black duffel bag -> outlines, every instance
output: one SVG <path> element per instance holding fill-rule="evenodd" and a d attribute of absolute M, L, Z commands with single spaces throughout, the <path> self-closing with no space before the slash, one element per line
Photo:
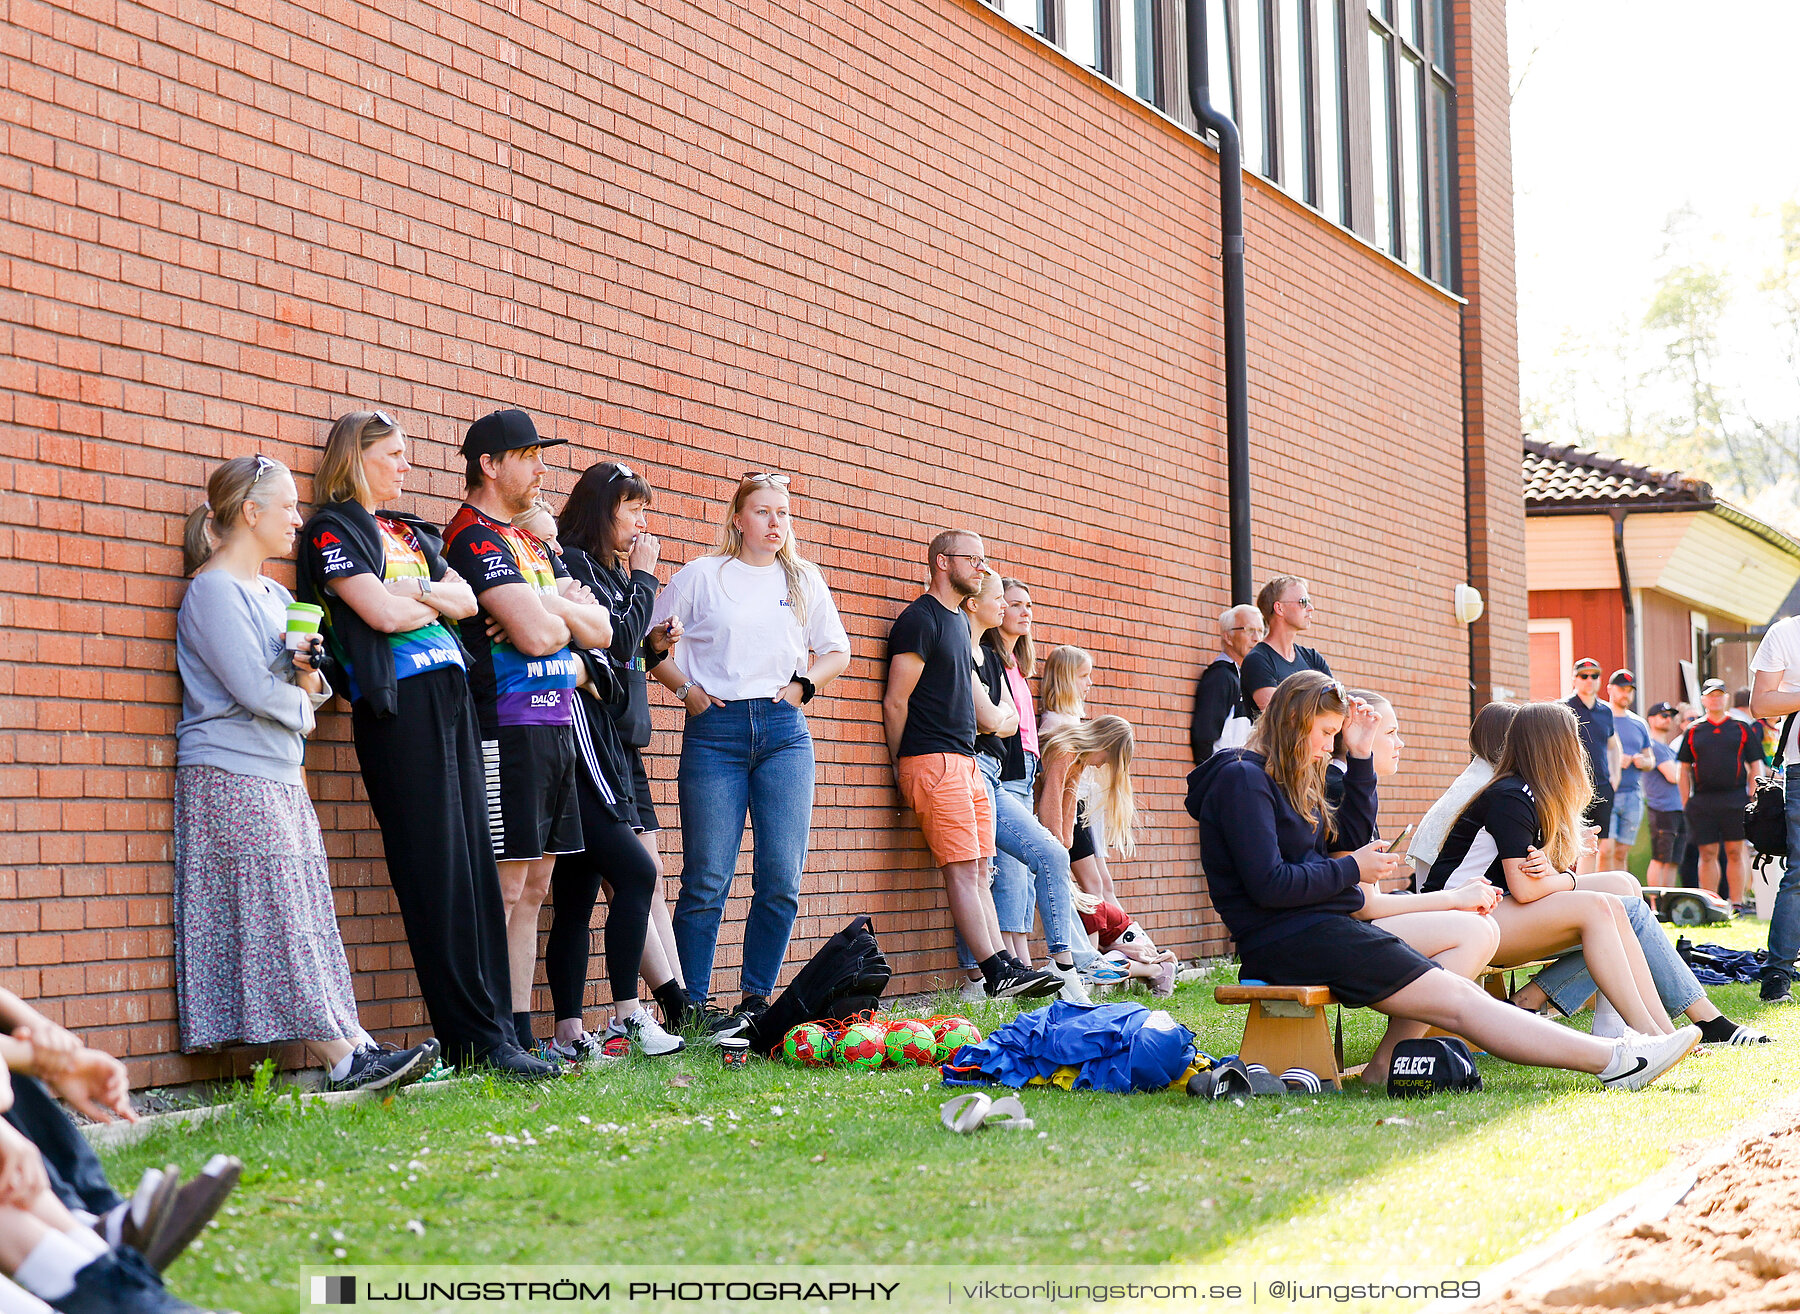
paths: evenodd
<path fill-rule="evenodd" d="M 1783 757 L 1795 716 L 1790 715 L 1784 723 L 1771 764 L 1771 771 L 1758 782 L 1756 791 L 1745 807 L 1745 839 L 1757 851 L 1753 866 L 1760 873 L 1774 860 L 1787 857 L 1788 852 Z"/>

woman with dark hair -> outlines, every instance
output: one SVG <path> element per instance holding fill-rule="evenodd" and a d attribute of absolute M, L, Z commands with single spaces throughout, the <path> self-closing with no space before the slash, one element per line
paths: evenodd
<path fill-rule="evenodd" d="M 1655 1037 L 1631 1034 L 1609 1043 L 1545 1021 L 1494 999 L 1472 981 L 1445 970 L 1375 922 L 1355 920 L 1365 903 L 1363 886 L 1393 875 L 1399 864 L 1372 835 L 1378 806 L 1371 753 L 1379 717 L 1322 672 L 1299 672 L 1278 684 L 1245 749 L 1221 751 L 1190 774 L 1187 807 L 1199 823 L 1202 858 L 1214 905 L 1238 945 L 1243 976 L 1275 984 L 1328 986 L 1340 1001 L 1450 1031 L 1509 1061 L 1595 1073 L 1609 1089 L 1639 1089 L 1679 1062 L 1700 1039 L 1696 1027 Z M 1325 800 L 1325 777 L 1335 737 L 1342 731 L 1348 753 L 1344 802 L 1335 810 Z"/>
<path fill-rule="evenodd" d="M 652 672 L 687 708 L 678 778 L 685 867 L 673 921 L 690 1004 L 704 1009 L 709 999 L 717 937 L 749 814 L 754 838 L 752 897 L 744 930 L 740 1002 L 733 1011 L 709 1016 L 707 1026 L 720 1036 L 741 1034 L 768 1007 L 795 922 L 808 844 L 815 782 L 813 743 L 803 706 L 848 667 L 851 646 L 821 571 L 802 556 L 791 524 L 787 474 L 748 473 L 738 480 L 715 549 L 680 568 L 656 602 L 652 625 L 676 618 L 683 628 L 678 648 Z"/>
<path fill-rule="evenodd" d="M 1518 710 L 1518 703 L 1491 702 L 1480 709 L 1472 722 L 1468 740 L 1471 756 L 1469 764 L 1445 792 L 1427 811 L 1420 821 L 1407 851 L 1407 858 L 1414 866 L 1417 880 L 1423 880 L 1435 860 L 1451 827 L 1467 805 L 1492 781 L 1505 744 L 1506 735 Z"/>
<path fill-rule="evenodd" d="M 565 502 L 558 532 L 568 548 L 584 555 L 594 568 L 588 585 L 612 616 L 614 639 L 609 650 L 623 682 L 623 697 L 608 705 L 629 771 L 636 837 L 648 855 L 656 875 L 650 895 L 650 918 L 640 971 L 663 1015 L 663 1026 L 676 1029 L 687 1022 L 687 1001 L 664 888 L 659 836 L 662 829 L 653 801 L 643 755 L 653 734 L 646 675 L 681 637 L 680 619 L 671 617 L 653 628 L 649 622 L 658 591 L 659 539 L 648 531 L 647 514 L 655 493 L 647 478 L 622 463 L 605 460 L 587 468 Z"/>
<path fill-rule="evenodd" d="M 189 517 L 184 540 L 184 567 L 194 577 L 177 616 L 176 652 L 184 699 L 177 735 L 174 913 L 177 1001 L 183 1049 L 199 1051 L 228 1043 L 269 1044 L 298 1040 L 325 1065 L 334 1088 L 380 1088 L 421 1078 L 438 1052 L 435 1041 L 404 1051 L 381 1049 L 361 1026 L 332 896 L 326 851 L 303 775 L 305 739 L 331 689 L 318 671 L 318 638 L 287 643 L 289 593 L 260 572 L 266 560 L 289 553 L 300 521 L 295 483 L 283 464 L 258 455 L 227 460 L 209 478 L 206 503 Z"/>
<path fill-rule="evenodd" d="M 384 411 L 355 411 L 340 418 L 330 431 L 313 485 L 317 509 L 302 531 L 297 575 L 300 597 L 325 609 L 324 632 L 351 705 L 353 739 L 426 1010 L 448 1061 L 460 1067 L 484 1065 L 513 1078 L 548 1077 L 559 1069 L 519 1049 L 511 1019 L 505 913 L 488 828 L 488 810 L 475 708 L 466 677 L 466 655 L 453 626 L 478 610 L 472 589 L 445 564 L 438 529 L 388 505 L 402 493 L 409 466 L 405 430 Z"/>

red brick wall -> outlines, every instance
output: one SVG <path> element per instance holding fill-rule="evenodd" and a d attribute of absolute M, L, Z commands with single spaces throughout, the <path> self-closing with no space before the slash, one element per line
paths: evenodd
<path fill-rule="evenodd" d="M 1191 137 L 968 0 L 829 6 L 746 3 L 270 3 L 245 12 L 206 0 L 4 0 L 0 223 L 0 559 L 0 752 L 4 917 L 0 980 L 130 1060 L 137 1080 L 176 1081 L 220 1071 L 222 1060 L 176 1056 L 169 905 L 178 523 L 220 457 L 261 450 L 309 472 L 330 417 L 359 404 L 385 405 L 417 436 L 414 509 L 445 519 L 459 489 L 452 447 L 470 418 L 502 403 L 532 410 L 569 467 L 612 453 L 648 471 L 661 491 L 654 518 L 677 562 L 707 543 L 732 474 L 757 467 L 793 470 L 801 534 L 838 593 L 856 662 L 814 714 L 820 764 L 814 845 L 793 961 L 854 912 L 871 911 L 908 988 L 950 964 L 939 884 L 891 789 L 876 707 L 884 626 L 919 586 L 919 542 L 947 522 L 980 529 L 994 558 L 1035 585 L 1043 638 L 1082 643 L 1100 659 L 1098 706 L 1136 722 L 1146 842 L 1118 872 L 1130 908 L 1184 956 L 1222 952 L 1226 943 L 1201 894 L 1193 830 L 1181 808 L 1189 695 L 1226 593 L 1214 157 Z M 1453 301 L 1286 199 L 1253 183 L 1248 209 L 1258 573 L 1304 572 L 1321 604 L 1317 640 L 1344 674 L 1396 697 L 1412 747 L 1391 807 L 1414 816 L 1461 762 L 1470 650 L 1449 609 L 1465 560 L 1461 316 Z M 308 761 L 367 1023 L 417 1032 L 423 1021 L 342 715 L 326 716 Z M 659 701 L 658 800 L 673 823 L 673 717 Z M 734 987 L 740 900 L 734 900 L 717 984 Z M 1494 182 L 1487 150 L 1491 107 L 1464 152 Z M 1484 104 L 1504 96 L 1504 65 L 1488 60 Z M 1490 333 L 1482 357 L 1501 368 L 1509 344 Z"/>

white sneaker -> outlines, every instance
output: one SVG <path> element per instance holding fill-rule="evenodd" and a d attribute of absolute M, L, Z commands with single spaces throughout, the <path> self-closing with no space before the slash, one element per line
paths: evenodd
<path fill-rule="evenodd" d="M 667 1032 L 641 1005 L 634 1014 L 620 1023 L 616 1021 L 609 1026 L 609 1033 L 628 1037 L 631 1043 L 639 1052 L 652 1057 L 665 1055 L 683 1050 L 685 1046 L 684 1040 Z"/>
<path fill-rule="evenodd" d="M 1065 967 L 1058 964 L 1052 959 L 1047 962 L 1045 970 L 1056 976 L 1061 983 L 1059 997 L 1063 1000 L 1080 1005 L 1091 1005 L 1093 1001 L 1083 983 L 1080 974 L 1073 966 Z"/>
<path fill-rule="evenodd" d="M 1613 1058 L 1599 1075 L 1604 1087 L 1610 1090 L 1640 1090 L 1678 1064 L 1700 1043 L 1701 1035 L 1699 1027 L 1690 1025 L 1682 1028 L 1670 1035 L 1647 1036 L 1629 1031 L 1615 1043 Z"/>
<path fill-rule="evenodd" d="M 957 998 L 962 1001 L 973 1002 L 981 1002 L 987 999 L 985 981 L 981 979 L 970 980 L 965 979 L 957 992 Z"/>

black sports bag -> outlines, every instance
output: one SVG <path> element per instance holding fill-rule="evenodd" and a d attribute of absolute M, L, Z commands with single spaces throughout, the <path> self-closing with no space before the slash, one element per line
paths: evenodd
<path fill-rule="evenodd" d="M 1786 857 L 1788 852 L 1783 757 L 1795 716 L 1790 715 L 1784 723 L 1774 755 L 1771 771 L 1758 782 L 1757 790 L 1745 807 L 1745 838 L 1757 852 L 1753 866 L 1759 873 L 1776 859 Z"/>
<path fill-rule="evenodd" d="M 1389 1097 L 1425 1097 L 1444 1091 L 1480 1091 L 1482 1083 L 1470 1050 L 1465 1042 L 1455 1037 L 1431 1037 L 1401 1041 L 1395 1048 L 1388 1084 Z"/>

